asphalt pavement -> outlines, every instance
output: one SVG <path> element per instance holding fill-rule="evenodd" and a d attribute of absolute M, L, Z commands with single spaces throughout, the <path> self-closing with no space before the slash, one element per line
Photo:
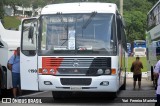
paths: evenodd
<path fill-rule="evenodd" d="M 52 94 L 50 91 L 44 92 L 38 92 L 30 94 L 22 95 L 25 97 L 35 97 L 40 98 L 47 97 L 49 98 L 46 98 L 45 103 L 39 104 L 30 104 L 33 105 L 39 105 L 44 106 L 48 105 L 61 106 L 63 105 L 68 106 L 83 106 L 81 105 L 90 106 L 125 106 L 154 106 L 155 102 L 150 99 L 152 99 L 156 97 L 154 88 L 152 82 L 146 78 L 147 77 L 142 78 L 142 86 L 139 90 L 137 85 L 136 89 L 133 89 L 133 79 L 130 77 L 128 77 L 126 83 L 126 90 L 122 90 L 118 93 L 118 97 L 113 100 L 108 100 L 101 98 L 81 98 L 77 99 L 73 98 L 71 99 L 67 99 L 59 100 L 57 101 L 52 98 Z M 29 104 L 10 104 L 0 103 L 0 106 L 10 106 L 8 105 L 17 106 L 24 106 Z M 142 104 L 141 102 L 142 100 Z M 147 102 L 148 101 L 150 102 Z"/>

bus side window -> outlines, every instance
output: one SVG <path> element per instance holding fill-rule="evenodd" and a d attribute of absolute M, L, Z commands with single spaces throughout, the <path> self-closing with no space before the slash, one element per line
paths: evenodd
<path fill-rule="evenodd" d="M 119 16 L 116 17 L 117 21 L 117 33 L 118 41 L 121 41 L 121 24 L 122 24 Z"/>
<path fill-rule="evenodd" d="M 117 34 L 119 43 L 123 44 L 122 45 L 125 49 L 127 52 L 127 43 L 125 33 L 124 26 L 119 14 L 118 13 L 116 18 L 117 20 Z"/>

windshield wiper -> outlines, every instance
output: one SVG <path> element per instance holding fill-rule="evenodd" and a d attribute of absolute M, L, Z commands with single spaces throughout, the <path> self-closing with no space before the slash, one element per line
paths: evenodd
<path fill-rule="evenodd" d="M 60 15 L 60 19 L 62 23 L 65 30 L 67 30 L 67 26 L 64 22 L 63 20 L 63 16 L 62 13 L 59 12 L 56 14 Z"/>
<path fill-rule="evenodd" d="M 98 13 L 94 11 L 93 13 L 92 11 L 92 13 L 88 19 L 84 24 L 82 27 L 82 29 L 86 29 L 86 28 L 90 22 L 91 22 L 93 18 L 93 17 Z"/>
<path fill-rule="evenodd" d="M 67 40 L 68 42 L 68 18 L 67 20 L 67 24 L 64 23 L 62 13 L 59 12 L 56 14 L 60 15 L 60 19 L 64 28 L 67 32 L 67 38 L 65 39 L 60 39 L 62 40 L 66 40 L 62 43 L 61 47 L 62 46 L 66 43 Z"/>

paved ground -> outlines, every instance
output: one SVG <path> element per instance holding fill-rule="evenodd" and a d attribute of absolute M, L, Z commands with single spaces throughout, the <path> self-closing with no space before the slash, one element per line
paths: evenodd
<path fill-rule="evenodd" d="M 133 80 L 130 76 L 130 78 L 127 78 L 127 85 L 126 90 L 119 91 L 118 98 L 117 98 L 113 100 L 105 100 L 97 98 L 95 99 L 86 98 L 72 99 L 68 99 L 55 101 L 52 99 L 52 95 L 51 92 L 40 92 L 36 94 L 28 95 L 24 96 L 27 97 L 48 97 L 44 104 L 34 104 L 35 105 L 48 106 L 52 105 L 57 106 L 83 106 L 81 105 L 90 106 L 153 106 L 156 104 L 154 103 L 137 103 L 135 102 L 131 103 L 130 100 L 132 99 L 136 99 L 137 101 L 137 96 L 139 100 L 143 100 L 143 99 L 148 97 L 151 98 L 156 97 L 155 95 L 155 91 L 151 81 L 147 80 L 147 78 L 143 78 L 142 81 L 142 88 L 140 89 L 138 89 L 138 85 L 134 91 L 133 88 Z M 14 106 L 28 106 L 28 104 L 10 104 L 11 105 Z M 116 102 L 122 99 L 124 100 L 128 100 L 129 102 L 124 103 L 118 102 Z M 9 104 L 1 104 L 0 102 L 0 106 L 9 106 L 9 105 Z M 33 104 L 29 104 L 32 105 L 34 105 Z"/>
<path fill-rule="evenodd" d="M 138 84 L 137 83 L 136 88 L 134 91 L 133 86 L 133 79 L 131 78 L 127 78 L 127 82 L 126 83 L 127 85 L 126 90 L 120 92 L 119 97 L 155 97 L 155 92 L 152 82 L 147 79 L 148 78 L 143 78 L 141 82 L 141 87 L 142 85 L 141 89 L 138 88 Z M 125 95 L 124 93 L 125 91 Z"/>
<path fill-rule="evenodd" d="M 142 86 L 140 90 L 142 90 L 140 91 L 145 90 L 154 90 L 154 88 L 152 82 L 145 77 L 143 79 L 142 77 L 141 86 Z M 126 85 L 126 90 L 133 90 L 133 78 L 129 77 L 129 79 L 128 77 L 126 81 L 127 87 Z M 138 83 L 137 81 L 136 90 L 139 90 L 138 87 Z"/>

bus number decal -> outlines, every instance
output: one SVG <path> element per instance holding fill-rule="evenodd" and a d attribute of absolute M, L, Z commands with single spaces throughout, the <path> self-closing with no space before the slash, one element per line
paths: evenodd
<path fill-rule="evenodd" d="M 37 70 L 35 69 L 29 69 L 28 72 L 31 73 L 37 73 Z"/>

